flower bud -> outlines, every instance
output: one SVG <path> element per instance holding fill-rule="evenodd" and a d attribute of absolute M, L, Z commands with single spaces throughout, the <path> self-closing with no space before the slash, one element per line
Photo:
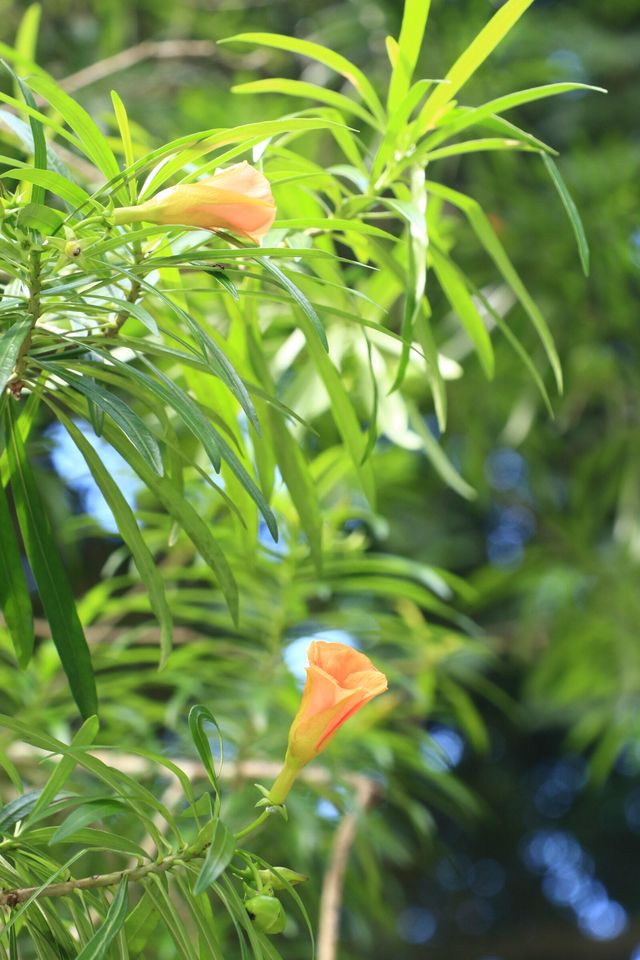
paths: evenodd
<path fill-rule="evenodd" d="M 272 869 L 262 869 L 258 871 L 262 883 L 269 886 L 273 889 L 280 890 L 285 888 L 285 882 L 291 886 L 307 881 L 308 877 L 304 875 L 285 867 L 275 867 Z"/>
<path fill-rule="evenodd" d="M 258 928 L 264 932 L 271 935 L 281 933 L 284 929 L 286 922 L 286 915 L 280 902 L 276 897 L 260 894 L 245 901 L 245 907 Z"/>
<path fill-rule="evenodd" d="M 262 173 L 246 163 L 242 162 L 203 179 L 190 183 L 185 183 L 164 189 L 149 200 L 136 206 L 116 208 L 113 213 L 113 221 L 118 225 L 142 221 L 159 224 L 188 226 L 213 230 L 224 229 L 258 243 L 271 227 L 276 215 L 276 208 L 269 183 Z"/>

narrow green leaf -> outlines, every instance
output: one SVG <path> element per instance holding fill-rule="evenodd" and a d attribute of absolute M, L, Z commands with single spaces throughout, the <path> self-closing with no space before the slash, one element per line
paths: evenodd
<path fill-rule="evenodd" d="M 388 232 L 367 223 L 341 218 L 330 217 L 324 218 L 309 217 L 277 220 L 273 223 L 273 229 L 279 229 L 295 231 L 309 230 L 318 231 L 343 232 L 347 233 L 352 232 L 377 237 L 388 240 L 395 240 L 394 236 Z"/>
<path fill-rule="evenodd" d="M 33 164 L 36 169 L 47 170 L 47 149 L 43 126 L 42 122 L 33 115 L 30 115 L 29 120 L 33 143 Z M 31 8 L 35 15 L 30 16 L 28 11 L 20 26 L 26 28 L 21 41 L 28 47 L 35 45 L 40 16 L 40 11 L 38 7 L 36 11 Z M 8 65 L 4 64 L 6 68 L 14 78 L 16 85 L 29 108 L 36 110 L 36 104 L 29 88 L 14 72 Z M 44 189 L 37 184 L 31 192 L 31 198 L 35 204 L 43 203 L 45 198 Z"/>
<path fill-rule="evenodd" d="M 22 565 L 22 557 L 4 489 L 0 482 L 0 606 L 11 638 L 18 662 L 23 669 L 28 665 L 33 651 L 33 615 L 29 590 Z"/>
<path fill-rule="evenodd" d="M 52 835 L 48 845 L 59 843 L 86 826 L 99 820 L 103 820 L 109 817 L 128 812 L 130 808 L 126 802 L 114 798 L 92 800 L 87 802 L 76 808 L 61 824 Z"/>
<path fill-rule="evenodd" d="M 116 91 L 112 90 L 111 95 L 114 111 L 120 134 L 125 160 L 125 167 L 133 166 L 135 159 L 127 111 L 120 97 Z M 131 177 L 128 182 L 128 190 L 131 201 L 135 201 L 137 193 L 136 177 Z"/>
<path fill-rule="evenodd" d="M 278 267 L 267 257 L 262 257 L 258 262 L 262 265 L 265 270 L 273 276 L 284 289 L 288 291 L 293 299 L 300 307 L 306 316 L 310 321 L 315 332 L 325 350 L 328 351 L 328 343 L 323 325 L 315 310 L 306 297 L 295 283 Z"/>
<path fill-rule="evenodd" d="M 431 149 L 450 137 L 475 124 L 523 104 L 577 90 L 590 90 L 598 92 L 606 92 L 602 88 L 574 82 L 564 82 L 539 86 L 519 91 L 494 99 L 474 108 L 459 107 L 455 110 L 449 112 L 442 119 L 437 130 L 429 136 L 426 142 L 427 148 Z"/>
<path fill-rule="evenodd" d="M 497 11 L 491 19 L 459 57 L 447 73 L 445 78 L 449 83 L 437 87 L 426 102 L 418 120 L 418 134 L 424 133 L 455 97 L 458 92 L 510 31 L 534 0 L 507 0 Z"/>
<path fill-rule="evenodd" d="M 423 39 L 430 7 L 430 0 L 405 0 L 403 16 L 398 43 L 397 53 L 389 87 L 387 103 L 388 114 L 391 116 L 407 94 L 419 55 Z"/>
<path fill-rule="evenodd" d="M 470 197 L 436 182 L 429 181 L 426 186 L 429 191 L 449 202 L 463 211 L 482 246 L 493 261 L 506 282 L 511 288 L 529 316 L 544 346 L 556 380 L 558 390 L 562 393 L 563 381 L 561 365 L 551 333 L 543 316 L 524 285 L 480 205 Z"/>
<path fill-rule="evenodd" d="M 397 372 L 391 391 L 398 389 L 402 384 L 409 360 L 416 322 L 426 285 L 426 263 L 428 240 L 426 221 L 427 195 L 425 188 L 425 175 L 423 167 L 415 166 L 411 173 L 411 203 L 400 200 L 394 201 L 395 208 L 406 218 L 409 225 L 409 235 L 406 240 L 409 255 L 407 269 L 408 288 L 405 295 L 402 330 L 402 349 Z"/>
<path fill-rule="evenodd" d="M 432 245 L 431 254 L 434 270 L 444 293 L 451 306 L 458 316 L 465 330 L 475 347 L 484 371 L 488 379 L 492 379 L 495 365 L 493 349 L 490 336 L 479 312 L 462 279 L 456 266 L 451 260 Z"/>
<path fill-rule="evenodd" d="M 201 960 L 192 942 L 191 936 L 185 925 L 181 910 L 178 909 L 178 905 L 169 895 L 166 888 L 166 879 L 152 874 L 144 884 L 146 894 L 153 902 L 155 916 L 160 918 L 175 945 L 177 955 L 184 960 Z"/>
<path fill-rule="evenodd" d="M 72 420 L 67 417 L 57 407 L 56 414 L 65 427 L 84 458 L 95 481 L 112 512 L 121 536 L 131 552 L 142 581 L 148 593 L 151 606 L 158 620 L 160 627 L 161 667 L 171 652 L 172 644 L 173 621 L 170 608 L 166 598 L 163 581 L 154 559 L 143 539 L 132 511 L 116 483 L 91 444 Z"/>
<path fill-rule="evenodd" d="M 8 454 L 12 486 L 18 519 L 28 558 L 57 650 L 74 698 L 83 716 L 87 718 L 97 713 L 97 696 L 90 654 L 62 559 L 52 534 L 49 519 L 28 462 L 18 424 L 13 417 L 9 420 L 8 441 Z"/>
<path fill-rule="evenodd" d="M 443 433 L 446 428 L 447 420 L 447 397 L 446 388 L 440 365 L 440 359 L 431 324 L 431 309 L 425 297 L 415 321 L 415 336 L 422 349 L 427 365 L 428 376 L 434 402 L 434 406 L 439 428 Z"/>
<path fill-rule="evenodd" d="M 270 78 L 261 80 L 238 84 L 231 88 L 231 93 L 242 94 L 265 94 L 274 93 L 314 100 L 327 104 L 344 113 L 350 113 L 370 125 L 376 125 L 376 120 L 370 113 L 356 102 L 346 96 L 328 88 L 309 82 L 279 78 Z"/>
<path fill-rule="evenodd" d="M 425 79 L 416 82 L 408 91 L 406 95 L 398 104 L 390 115 L 385 133 L 376 154 L 372 168 L 371 176 L 374 181 L 378 179 L 385 165 L 393 155 L 398 145 L 407 133 L 407 127 L 411 115 L 433 81 Z M 408 151 L 414 144 L 407 143 L 405 150 Z M 364 188 L 363 193 L 366 189 L 366 182 Z"/>
<path fill-rule="evenodd" d="M 73 373 L 66 365 L 59 362 L 40 361 L 41 368 L 59 377 L 105 412 L 121 430 L 156 473 L 162 475 L 163 471 L 162 456 L 154 436 L 139 416 L 119 397 L 104 388 L 97 386 L 91 378 Z M 95 374 L 99 378 L 99 370 Z"/>
<path fill-rule="evenodd" d="M 358 481 L 365 496 L 371 505 L 375 505 L 375 484 L 371 464 L 363 461 L 367 444 L 366 436 L 361 429 L 355 410 L 341 378 L 329 356 L 315 336 L 305 315 L 300 314 L 300 323 L 306 338 L 308 351 L 326 390 L 331 405 L 334 421 L 353 464 Z"/>
<path fill-rule="evenodd" d="M 37 230 L 46 236 L 49 236 L 58 230 L 64 220 L 64 216 L 62 212 L 46 205 L 42 203 L 31 202 L 20 208 L 17 219 L 18 225 L 23 229 L 27 228 Z"/>
<path fill-rule="evenodd" d="M 33 321 L 30 317 L 19 320 L 0 334 L 0 398 L 4 392 L 12 373 L 21 348 L 31 330 Z"/>
<path fill-rule="evenodd" d="M 217 472 L 220 468 L 220 456 L 225 461 L 259 509 L 274 539 L 278 540 L 278 529 L 275 517 L 258 486 L 231 447 L 200 409 L 200 407 L 165 374 L 147 360 L 146 364 L 153 373 L 152 377 L 130 365 L 118 360 L 112 356 L 111 363 L 126 370 L 129 376 L 139 382 L 149 391 L 159 397 L 176 411 L 185 425 L 202 444 Z M 96 376 L 100 376 L 100 371 L 96 370 Z"/>
<path fill-rule="evenodd" d="M 30 153 L 34 153 L 34 141 L 30 126 L 19 117 L 7 110 L 0 109 L 0 126 L 7 127 L 16 138 L 24 151 Z M 69 179 L 70 175 L 68 170 L 51 147 L 47 145 L 47 162 L 48 168 L 55 170 L 62 176 Z M 65 137 L 66 133 L 63 129 L 50 124 L 46 116 L 41 113 L 42 122 L 46 122 L 48 126 L 55 130 L 56 134 Z M 14 166 L 20 162 L 14 158 L 7 158 L 3 161 L 9 166 Z M 76 139 L 69 134 L 68 138 L 78 147 Z M 17 105 L 24 108 L 20 101 L 16 101 Z M 0 93 L 0 100 L 4 99 Z"/>
<path fill-rule="evenodd" d="M 491 151 L 510 151 L 517 150 L 530 152 L 537 149 L 530 144 L 515 138 L 481 138 L 459 142 L 442 148 L 429 151 L 422 156 L 425 162 L 431 162 L 441 159 L 473 153 Z"/>
<path fill-rule="evenodd" d="M 28 822 L 33 822 L 40 812 L 46 809 L 52 801 L 60 792 L 78 764 L 78 756 L 68 755 L 56 760 L 55 766 L 42 791 L 35 806 L 29 815 Z M 89 716 L 84 722 L 71 741 L 70 747 L 83 747 L 92 744 L 99 729 L 99 722 L 97 716 Z"/>
<path fill-rule="evenodd" d="M 139 170 L 150 167 L 153 163 L 167 157 L 171 157 L 166 164 L 157 163 L 152 176 L 148 177 L 140 192 L 140 199 L 144 200 L 159 189 L 161 185 L 184 168 L 190 168 L 182 183 L 194 179 L 221 163 L 219 157 L 194 169 L 194 161 L 222 147 L 242 144 L 245 148 L 256 145 L 266 139 L 281 134 L 302 133 L 325 129 L 332 130 L 337 127 L 346 129 L 344 122 L 318 117 L 295 117 L 279 120 L 264 121 L 241 125 L 231 128 L 216 128 L 180 138 L 154 151 L 125 170 L 119 179 L 133 175 Z M 183 144 L 185 150 L 177 150 Z"/>
<path fill-rule="evenodd" d="M 234 836 L 219 819 L 215 824 L 211 843 L 194 886 L 194 894 L 197 896 L 206 891 L 224 872 L 234 856 L 236 848 L 236 841 Z"/>
<path fill-rule="evenodd" d="M 310 41 L 270 33 L 248 32 L 229 37 L 217 42 L 224 43 L 247 43 L 271 47 L 304 56 L 322 63 L 343 76 L 355 87 L 377 120 L 384 121 L 384 110 L 373 86 L 365 74 L 346 58 L 325 47 Z"/>
<path fill-rule="evenodd" d="M 559 194 L 569 219 L 575 235 L 582 267 L 586 277 L 589 273 L 589 246 L 579 212 L 555 162 L 547 154 L 542 154 L 542 159 L 551 179 Z"/>
<path fill-rule="evenodd" d="M 18 794 L 22 794 L 24 791 L 24 786 L 18 770 L 15 765 L 6 754 L 0 752 L 0 767 L 2 767 L 6 773 Z M 2 816 L 2 808 L 0 808 L 0 816 Z"/>
<path fill-rule="evenodd" d="M 80 140 L 86 154 L 107 179 L 120 176 L 120 170 L 116 159 L 106 139 L 88 112 L 60 88 L 50 77 L 43 73 L 39 73 L 30 78 L 30 85 L 33 90 L 48 101 L 61 115 Z"/>
<path fill-rule="evenodd" d="M 34 118 L 80 150 L 81 144 L 77 137 L 70 133 L 62 126 L 54 121 L 45 114 L 14 97 L 0 91 L 0 100 L 30 118 Z M 10 128 L 32 152 L 34 148 L 33 136 L 29 126 L 25 125 L 20 118 L 3 109 L 0 113 L 3 123 Z"/>
<path fill-rule="evenodd" d="M 269 424 L 276 460 L 309 542 L 310 551 L 316 567 L 319 571 L 322 561 L 322 549 L 321 542 L 323 521 L 316 490 L 301 448 L 291 435 L 280 411 L 270 407 L 268 413 Z M 256 335 L 249 333 L 248 340 L 250 355 L 258 377 L 263 386 L 271 393 L 275 395 L 275 385 Z"/>
<path fill-rule="evenodd" d="M 218 779 L 208 736 L 203 727 L 205 721 L 215 728 L 222 757 L 223 744 L 221 732 L 218 722 L 210 711 L 204 705 L 198 704 L 192 707 L 189 713 L 188 722 L 191 737 L 200 757 L 208 777 L 217 797 L 219 796 Z"/>
<path fill-rule="evenodd" d="M 37 802 L 42 790 L 30 791 L 10 802 L 0 808 L 0 834 L 8 834 L 16 823 L 24 819 L 31 811 Z"/>
<path fill-rule="evenodd" d="M 120 853 L 127 857 L 136 859 L 142 862 L 150 858 L 148 852 L 132 840 L 111 830 L 104 830 L 87 827 L 83 827 L 65 836 L 59 843 L 72 845 L 80 845 L 111 853 Z M 30 834 L 34 842 L 50 844 L 54 844 L 55 827 L 35 829 Z M 132 812 L 131 807 L 126 807 L 128 815 L 131 819 Z"/>
<path fill-rule="evenodd" d="M 105 422 L 104 436 L 159 499 L 167 511 L 186 533 L 200 553 L 204 561 L 216 575 L 233 620 L 238 623 L 238 587 L 228 562 L 222 550 L 211 534 L 209 525 L 186 500 L 182 492 L 167 478 L 160 477 L 121 432 L 108 422 Z M 86 417 L 86 412 L 76 398 L 70 396 L 65 398 L 68 405 L 81 416 Z"/>
<path fill-rule="evenodd" d="M 0 178 L 13 179 L 33 183 L 57 195 L 74 207 L 79 207 L 86 203 L 89 204 L 93 203 L 92 198 L 84 189 L 56 172 L 42 169 L 34 169 L 27 167 L 7 170 L 0 174 Z M 35 192 L 33 196 L 35 201 Z"/>
<path fill-rule="evenodd" d="M 17 54 L 22 58 L 29 61 L 35 61 L 36 48 L 41 16 L 41 7 L 39 3 L 33 3 L 28 6 L 24 13 L 17 29 L 15 41 L 15 49 Z"/>
<path fill-rule="evenodd" d="M 128 910 L 127 878 L 123 878 L 112 901 L 104 921 L 94 935 L 83 948 L 77 956 L 77 960 L 102 960 L 114 939 L 124 924 Z"/>
<path fill-rule="evenodd" d="M 528 352 L 517 337 L 511 330 L 508 323 L 495 309 L 479 288 L 468 278 L 468 277 L 464 278 L 472 294 L 479 299 L 486 311 L 490 314 L 510 345 L 521 360 L 531 376 L 543 400 L 550 417 L 553 419 L 555 415 L 546 387 L 542 378 Z"/>
<path fill-rule="evenodd" d="M 260 428 L 255 410 L 245 386 L 225 354 L 210 335 L 188 312 L 184 310 L 160 289 L 150 284 L 141 276 L 120 266 L 117 269 L 119 273 L 138 283 L 144 289 L 160 298 L 189 328 L 209 365 L 211 370 L 227 387 L 236 399 L 259 434 Z M 143 268 L 148 271 L 156 266 L 152 261 Z M 183 266 L 183 258 L 179 257 L 177 261 L 178 266 Z M 215 251 L 219 260 L 223 258 Z M 206 256 L 212 256 L 209 251 Z"/>

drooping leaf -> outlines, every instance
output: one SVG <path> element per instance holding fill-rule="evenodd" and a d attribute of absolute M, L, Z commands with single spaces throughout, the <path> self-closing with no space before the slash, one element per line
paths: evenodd
<path fill-rule="evenodd" d="M 475 347 L 485 373 L 488 379 L 493 378 L 495 361 L 490 337 L 477 307 L 469 294 L 456 266 L 451 260 L 432 245 L 431 254 L 434 269 L 444 293 L 451 306 L 458 316 L 465 330 Z"/>
<path fill-rule="evenodd" d="M 61 824 L 53 833 L 49 843 L 51 845 L 61 842 L 88 825 L 111 816 L 125 813 L 130 809 L 126 803 L 116 798 L 107 798 L 88 801 L 75 809 Z"/>
<path fill-rule="evenodd" d="M 0 333 L 0 396 L 2 396 L 11 377 L 21 349 L 32 328 L 33 322 L 29 316 L 19 320 Z"/>
<path fill-rule="evenodd" d="M 222 755 L 222 735 L 217 721 L 209 709 L 199 703 L 192 707 L 189 713 L 188 722 L 191 737 L 200 757 L 210 782 L 216 795 L 216 801 L 218 805 L 219 799 L 218 775 L 216 771 L 208 736 L 203 726 L 204 721 L 215 728 L 221 753 Z"/>
<path fill-rule="evenodd" d="M 212 839 L 200 871 L 194 886 L 194 892 L 196 896 L 207 890 L 221 875 L 226 869 L 234 856 L 236 848 L 236 839 L 222 821 L 218 820 L 215 824 Z"/>
<path fill-rule="evenodd" d="M 148 592 L 150 603 L 160 625 L 161 667 L 165 662 L 171 651 L 173 622 L 170 608 L 166 598 L 163 581 L 154 559 L 141 534 L 132 511 L 115 481 L 91 444 L 74 422 L 57 409 L 56 414 L 65 427 L 84 458 L 95 481 L 113 514 L 119 531 L 131 552 L 142 581 Z"/>
<path fill-rule="evenodd" d="M 428 181 L 426 185 L 428 190 L 462 210 L 480 242 L 528 314 L 543 344 L 556 379 L 558 390 L 562 393 L 563 385 L 562 368 L 550 330 L 541 312 L 529 293 L 499 240 L 488 218 L 478 203 L 471 197 L 436 182 Z"/>
<path fill-rule="evenodd" d="M 375 89 L 365 74 L 346 58 L 329 49 L 311 41 L 269 33 L 250 32 L 234 35 L 218 42 L 223 43 L 246 43 L 276 48 L 304 56 L 322 63 L 343 76 L 355 87 L 377 120 L 382 121 L 384 117 L 384 110 Z"/>
<path fill-rule="evenodd" d="M 3 613 L 19 665 L 24 668 L 29 663 L 33 650 L 34 637 L 33 628 L 33 612 L 31 608 L 31 601 L 22 563 L 22 558 L 6 495 L 3 487 L 0 482 L 0 609 Z"/>
<path fill-rule="evenodd" d="M 125 922 L 128 911 L 128 883 L 127 878 L 123 878 L 112 901 L 104 921 L 78 955 L 76 960 L 101 960 L 107 953 L 113 941 Z"/>
<path fill-rule="evenodd" d="M 51 630 L 52 638 L 57 649 L 73 695 L 82 715 L 87 718 L 97 714 L 97 696 L 90 653 L 78 615 L 65 567 L 52 534 L 50 522 L 29 464 L 18 424 L 12 416 L 9 421 L 7 446 L 13 495 L 27 556 Z"/>
<path fill-rule="evenodd" d="M 42 811 L 48 806 L 53 799 L 62 789 L 76 767 L 78 760 L 74 755 L 67 755 L 58 760 L 33 809 L 29 815 L 29 820 L 33 820 Z M 90 716 L 82 725 L 72 739 L 71 747 L 81 747 L 90 745 L 95 740 L 99 727 L 97 716 Z"/>
<path fill-rule="evenodd" d="M 586 277 L 589 273 L 589 246 L 578 209 L 555 162 L 547 154 L 542 154 L 542 160 L 553 183 L 560 196 L 575 235 L 582 267 Z"/>
<path fill-rule="evenodd" d="M 97 386 L 92 378 L 79 375 L 69 370 L 67 364 L 56 361 L 39 361 L 43 369 L 59 377 L 84 396 L 111 418 L 153 470 L 161 476 L 163 472 L 162 458 L 157 441 L 142 419 L 119 397 L 107 389 Z"/>

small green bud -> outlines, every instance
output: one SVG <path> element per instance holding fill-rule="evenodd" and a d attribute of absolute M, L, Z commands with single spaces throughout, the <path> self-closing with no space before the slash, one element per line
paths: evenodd
<path fill-rule="evenodd" d="M 82 247 L 81 242 L 76 239 L 73 239 L 68 241 L 65 245 L 64 250 L 64 254 L 71 259 L 78 258 L 82 253 Z"/>
<path fill-rule="evenodd" d="M 294 885 L 307 881 L 308 877 L 285 867 L 274 867 L 271 869 L 260 869 L 258 873 L 263 884 L 268 885 L 277 890 L 286 889 L 285 884 Z"/>
<path fill-rule="evenodd" d="M 281 933 L 284 929 L 286 921 L 286 915 L 280 902 L 276 897 L 260 894 L 245 901 L 245 906 L 257 928 L 270 935 Z"/>

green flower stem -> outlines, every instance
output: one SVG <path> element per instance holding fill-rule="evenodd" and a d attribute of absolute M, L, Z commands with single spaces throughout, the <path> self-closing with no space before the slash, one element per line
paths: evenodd
<path fill-rule="evenodd" d="M 110 219 L 116 226 L 121 225 L 144 221 L 147 211 L 143 209 L 143 205 L 138 206 L 120 207 L 114 209 Z"/>
<path fill-rule="evenodd" d="M 289 753 L 287 753 L 283 767 L 273 784 L 269 792 L 269 799 L 275 805 L 280 805 L 284 803 L 300 771 L 304 765 L 297 762 L 290 757 Z"/>
<path fill-rule="evenodd" d="M 235 834 L 235 839 L 238 840 L 246 836 L 266 821 L 271 814 L 271 812 L 268 808 L 263 810 L 261 814 L 245 828 Z"/>

